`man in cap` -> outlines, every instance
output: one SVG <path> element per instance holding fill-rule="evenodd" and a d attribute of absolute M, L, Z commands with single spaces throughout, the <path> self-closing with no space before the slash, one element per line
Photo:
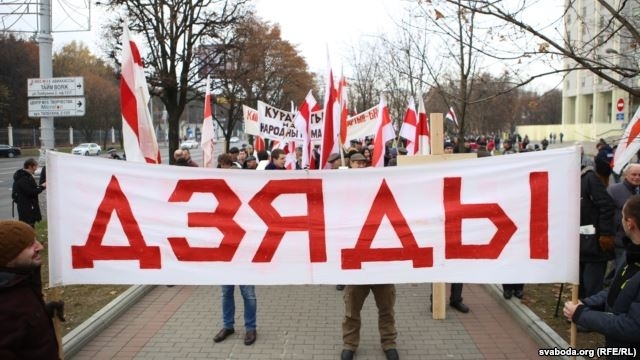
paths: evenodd
<path fill-rule="evenodd" d="M 518 152 L 514 149 L 514 148 L 511 140 L 508 139 L 503 142 L 503 153 L 504 155 L 509 154 L 514 154 Z"/>
<path fill-rule="evenodd" d="M 43 248 L 42 244 L 37 241 L 35 230 L 23 222 L 11 220 L 2 220 L 0 224 L 0 359 L 59 359 L 57 341 L 51 317 L 43 299 L 40 269 L 42 261 L 40 253 Z"/>
<path fill-rule="evenodd" d="M 341 166 L 340 155 L 339 153 L 332 153 L 328 158 L 327 162 L 331 164 L 331 169 L 337 169 Z"/>
<path fill-rule="evenodd" d="M 255 156 L 251 155 L 249 155 L 245 160 L 244 167 L 242 168 L 247 169 L 255 170 L 257 167 L 257 160 Z"/>
<path fill-rule="evenodd" d="M 350 167 L 353 168 L 363 168 L 367 167 L 367 159 L 360 153 L 354 153 L 349 157 L 350 161 Z"/>
<path fill-rule="evenodd" d="M 394 308 L 396 297 L 394 284 L 366 284 L 362 285 L 347 285 L 344 290 L 345 314 L 342 325 L 343 341 L 343 349 L 341 355 L 341 360 L 352 360 L 360 342 L 361 312 L 364 303 L 370 292 L 374 294 L 376 305 L 378 309 L 378 325 L 380 336 L 380 341 L 387 360 L 395 360 L 399 359 L 399 355 L 396 349 L 397 330 L 395 326 L 395 317 Z M 366 168 L 366 159 L 361 153 L 356 153 L 350 157 L 350 163 L 352 168 Z"/>

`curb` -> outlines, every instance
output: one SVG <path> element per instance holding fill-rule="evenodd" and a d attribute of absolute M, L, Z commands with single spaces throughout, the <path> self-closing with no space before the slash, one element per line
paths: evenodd
<path fill-rule="evenodd" d="M 85 345 L 109 326 L 114 321 L 155 287 L 155 285 L 137 285 L 130 287 L 112 301 L 66 335 L 62 340 L 65 358 L 69 359 L 79 352 L 82 348 Z"/>
<path fill-rule="evenodd" d="M 546 348 L 552 348 L 567 349 L 571 346 L 532 311 L 526 306 L 521 303 L 518 299 L 514 299 L 507 301 L 503 298 L 501 285 L 497 284 L 484 284 L 485 288 L 495 300 L 499 302 L 536 341 L 540 345 Z M 569 359 L 567 356 L 557 356 L 560 358 Z M 585 359 L 582 357 L 575 357 L 578 359 Z"/>

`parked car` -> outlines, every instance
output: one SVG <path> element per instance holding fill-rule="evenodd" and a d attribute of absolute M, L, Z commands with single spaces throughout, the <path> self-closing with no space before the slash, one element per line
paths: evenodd
<path fill-rule="evenodd" d="M 238 137 L 234 136 L 230 138 L 230 143 L 237 143 L 241 140 Z"/>
<path fill-rule="evenodd" d="M 199 147 L 199 143 L 195 140 L 191 139 L 183 141 L 180 145 L 180 148 L 185 148 L 190 149 L 197 148 Z"/>
<path fill-rule="evenodd" d="M 86 156 L 93 155 L 100 155 L 101 151 L 101 147 L 98 144 L 94 143 L 82 143 L 77 146 L 73 148 L 71 153 L 77 155 L 82 155 Z"/>
<path fill-rule="evenodd" d="M 12 158 L 21 154 L 21 149 L 18 147 L 16 147 L 4 144 L 0 144 L 0 156 L 11 158 Z"/>

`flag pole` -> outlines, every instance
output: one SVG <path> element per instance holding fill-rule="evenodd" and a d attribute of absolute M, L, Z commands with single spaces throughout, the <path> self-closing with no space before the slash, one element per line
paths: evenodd
<path fill-rule="evenodd" d="M 341 167 L 345 167 L 345 160 L 343 144 L 341 140 L 341 134 L 339 133 L 338 132 L 337 139 L 339 147 L 339 152 L 341 160 Z"/>
<path fill-rule="evenodd" d="M 576 349 L 577 339 L 577 326 L 572 320 L 571 324 L 570 333 L 570 347 L 574 349 Z M 577 284 L 573 284 L 572 291 L 572 303 L 577 305 L 578 301 L 578 297 L 579 285 Z M 574 356 L 570 356 L 569 359 L 574 360 L 577 358 Z"/>

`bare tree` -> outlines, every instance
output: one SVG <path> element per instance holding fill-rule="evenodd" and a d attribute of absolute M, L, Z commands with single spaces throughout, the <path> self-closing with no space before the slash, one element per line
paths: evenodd
<path fill-rule="evenodd" d="M 247 14 L 249 0 L 109 0 L 104 3 L 115 17 L 114 23 L 106 29 L 109 36 L 120 36 L 125 19 L 131 31 L 142 36 L 148 51 L 144 62 L 148 72 L 148 80 L 151 94 L 159 96 L 166 108 L 168 116 L 170 153 L 178 148 L 179 136 L 179 119 L 189 101 L 201 94 L 192 90 L 202 83 L 197 71 L 202 64 L 195 55 L 195 48 L 200 45 L 218 43 L 231 27 Z M 117 53 L 112 43 L 110 55 L 117 61 Z"/>
<path fill-rule="evenodd" d="M 539 0 L 500 1 L 482 0 L 444 0 L 444 2 L 500 20 L 503 27 L 510 29 L 509 34 L 519 34 L 517 38 L 513 37 L 509 39 L 512 45 L 525 43 L 517 40 L 526 34 L 533 37 L 533 42 L 538 45 L 532 48 L 521 47 L 517 55 L 519 59 L 534 58 L 552 61 L 561 57 L 571 59 L 573 64 L 534 74 L 521 82 L 527 82 L 539 77 L 582 69 L 590 71 L 598 77 L 636 96 L 640 96 L 640 89 L 631 82 L 640 72 L 636 49 L 640 43 L 640 30 L 637 21 L 632 17 L 637 6 L 637 1 L 625 1 L 613 2 L 605 0 L 597 0 L 593 3 L 599 4 L 601 16 L 590 23 L 585 15 L 586 5 L 576 0 L 564 0 L 564 10 L 555 18 L 546 23 L 532 23 L 536 18 L 525 16 L 526 12 L 535 7 L 548 6 L 549 2 L 543 2 Z M 564 25 L 564 20 L 569 21 L 577 20 L 580 24 L 581 34 L 577 36 L 567 31 Z M 620 51 L 615 48 L 614 43 L 619 43 Z"/>
<path fill-rule="evenodd" d="M 350 65 L 352 69 L 352 73 L 351 78 L 347 79 L 349 90 L 350 103 L 353 111 L 361 112 L 378 104 L 380 92 L 384 89 L 384 85 L 380 79 L 382 79 L 382 58 L 379 54 L 382 50 L 382 43 L 373 37 L 371 42 L 362 42 L 356 47 L 351 47 L 347 61 Z"/>
<path fill-rule="evenodd" d="M 309 90 L 315 90 L 314 77 L 308 70 L 307 63 L 292 44 L 282 39 L 279 26 L 267 23 L 253 16 L 249 16 L 233 26 L 232 30 L 222 39 L 221 43 L 213 46 L 202 46 L 198 51 L 199 55 L 208 65 L 202 68 L 210 74 L 213 80 L 212 92 L 221 100 L 222 116 L 214 118 L 223 130 L 227 142 L 242 120 L 242 104 L 255 107 L 258 100 L 283 109 L 290 109 L 291 100 L 297 105 L 305 96 Z"/>

